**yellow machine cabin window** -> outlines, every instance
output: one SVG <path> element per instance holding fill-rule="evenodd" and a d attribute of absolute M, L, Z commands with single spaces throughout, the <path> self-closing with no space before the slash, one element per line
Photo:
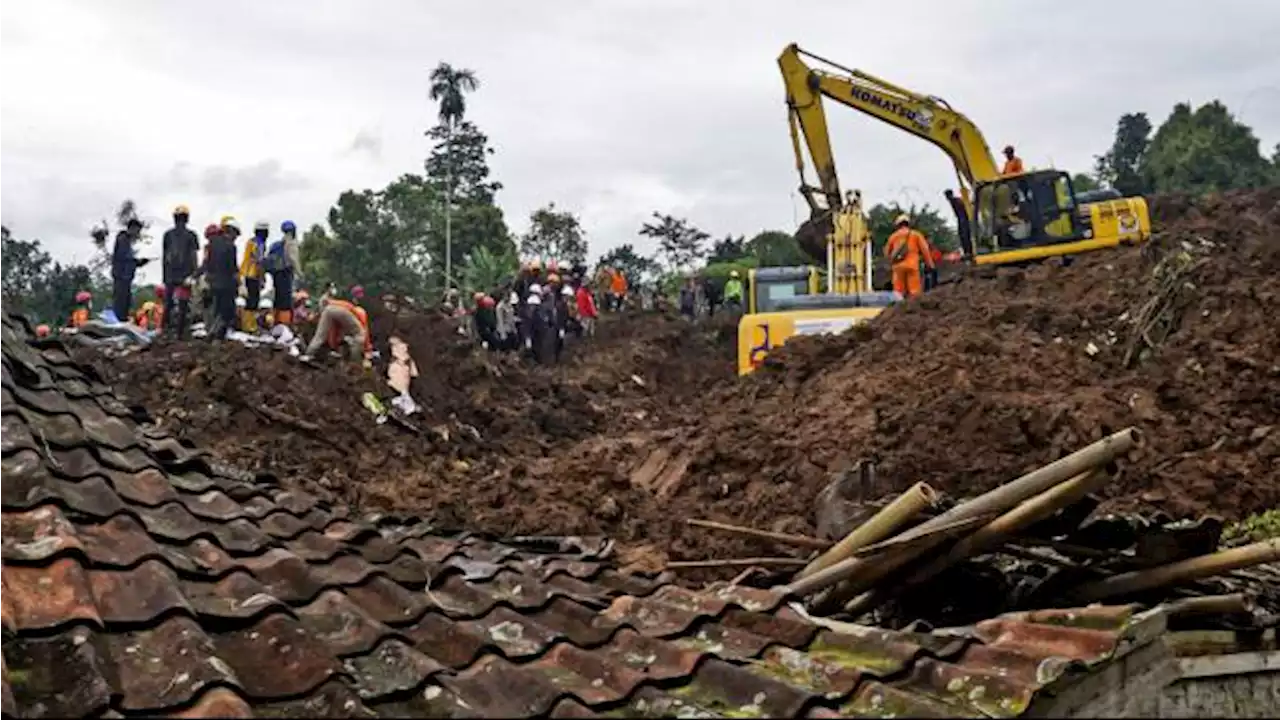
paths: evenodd
<path fill-rule="evenodd" d="M 975 205 L 976 221 L 975 253 L 980 255 L 1041 245 L 1055 244 L 1079 240 L 1083 235 L 1070 178 L 1063 172 L 1042 172 L 1015 176 L 979 186 Z"/>

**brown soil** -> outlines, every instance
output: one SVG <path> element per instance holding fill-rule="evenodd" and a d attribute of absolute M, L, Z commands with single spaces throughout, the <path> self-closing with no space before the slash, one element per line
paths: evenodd
<path fill-rule="evenodd" d="M 200 344 L 167 345 L 102 363 L 126 395 L 247 470 L 269 468 L 289 481 L 324 485 L 357 502 L 434 516 L 443 524 L 496 534 L 608 534 L 624 543 L 637 567 L 653 567 L 666 555 L 682 557 L 777 554 L 779 549 L 684 526 L 685 517 L 702 517 L 791 532 L 814 532 L 814 499 L 835 473 L 865 459 L 875 460 L 878 478 L 868 497 L 894 493 L 921 479 L 954 496 L 981 492 L 1128 425 L 1142 429 L 1146 442 L 1126 460 L 1124 477 L 1106 491 L 1105 509 L 1157 509 L 1179 517 L 1213 513 L 1232 519 L 1280 505 L 1280 325 L 1272 317 L 1280 299 L 1280 189 L 1197 199 L 1168 196 L 1152 204 L 1157 235 L 1149 247 L 1081 256 L 1069 267 L 1050 264 L 960 280 L 840 337 L 798 339 L 745 382 L 733 377 L 734 327 L 724 322 L 691 326 L 657 314 L 605 319 L 596 341 L 574 347 L 562 367 L 542 368 L 475 350 L 451 335 L 444 319 L 372 311 L 378 347 L 395 331 L 410 344 L 421 373 L 412 391 L 427 413 L 414 419 L 424 434 L 375 423 L 358 396 L 380 386 L 373 376 L 337 367 L 306 368 L 280 354 Z M 1154 271 L 1180 250 L 1197 265 L 1184 279 L 1181 320 L 1141 360 L 1127 367 L 1123 361 L 1140 312 L 1159 286 Z M 250 409 L 261 403 L 321 426 L 318 434 L 270 420 Z"/>

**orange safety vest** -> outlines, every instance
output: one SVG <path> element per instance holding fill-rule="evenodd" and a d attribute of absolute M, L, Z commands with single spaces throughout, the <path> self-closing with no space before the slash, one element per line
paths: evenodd
<path fill-rule="evenodd" d="M 1019 157 L 1015 156 L 1014 157 L 1007 159 L 1003 167 L 1002 172 L 1003 175 L 1010 175 L 1024 172 L 1022 160 Z"/>
<path fill-rule="evenodd" d="M 903 267 L 918 268 L 923 259 L 929 252 L 929 246 L 923 235 L 918 231 L 904 227 L 897 230 L 890 236 L 885 248 L 886 257 L 891 258 L 902 244 L 906 242 L 906 254 L 900 261 L 892 263 L 894 267 Z"/>
<path fill-rule="evenodd" d="M 344 308 L 354 315 L 364 331 L 364 350 L 366 354 L 372 353 L 372 334 L 370 329 L 368 315 L 364 308 L 347 301 L 338 299 L 330 299 L 329 304 Z M 327 340 L 328 345 L 332 348 L 336 348 L 341 345 L 342 337 L 340 330 L 336 329 L 331 330 Z"/>
<path fill-rule="evenodd" d="M 86 307 L 77 307 L 71 314 L 69 326 L 75 328 L 83 327 L 89 320 L 89 309 Z"/>
<path fill-rule="evenodd" d="M 615 294 L 625 294 L 628 288 L 627 280 L 621 271 L 615 271 L 612 276 L 610 285 L 611 291 Z"/>

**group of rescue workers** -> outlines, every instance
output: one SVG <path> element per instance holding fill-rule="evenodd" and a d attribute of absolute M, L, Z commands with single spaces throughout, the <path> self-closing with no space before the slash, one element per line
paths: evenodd
<path fill-rule="evenodd" d="M 292 342 L 292 326 L 307 321 L 312 298 L 301 288 L 302 268 L 295 222 L 283 221 L 280 238 L 270 242 L 270 223 L 257 222 L 238 262 L 236 243 L 242 232 L 235 216 L 227 215 L 205 228 L 203 254 L 196 233 L 189 227 L 190 211 L 185 204 L 173 209 L 173 226 L 162 235 L 162 284 L 155 287 L 156 301 L 146 301 L 133 313 L 133 283 L 138 269 L 151 261 L 137 256 L 136 245 L 145 224 L 135 216 L 116 236 L 111 256 L 112 312 L 119 321 L 180 338 L 187 337 L 193 323 L 193 306 L 198 310 L 210 337 L 222 338 L 234 330 L 254 334 L 264 330 L 284 342 Z M 520 350 L 542 364 L 559 361 L 566 336 L 593 337 L 598 316 L 597 296 L 609 311 L 620 311 L 626 303 L 630 287 L 624 272 L 604 266 L 590 279 L 585 264 L 561 270 L 557 261 L 523 263 L 517 275 L 491 291 L 474 293 L 472 311 L 465 310 L 455 288 L 448 291 L 441 306 L 461 320 L 470 314 L 471 322 L 458 325 L 487 349 L 500 352 Z M 354 285 L 343 294 L 331 286 L 321 299 L 317 327 L 303 357 L 314 356 L 325 344 L 336 351 L 345 348 L 352 359 L 369 359 L 373 348 L 368 314 L 361 305 L 364 289 Z M 892 290 L 907 298 L 937 286 L 942 253 L 901 213 L 883 251 L 892 265 Z M 744 285 L 736 269 L 722 284 L 708 277 L 687 277 L 679 291 L 679 312 L 691 319 L 702 306 L 713 316 L 719 307 L 736 314 L 743 310 Z M 92 294 L 87 290 L 78 291 L 68 326 L 80 328 L 91 320 Z M 1008 145 L 1002 174 L 1022 173 L 1022 161 Z M 108 231 L 101 226 L 92 232 L 99 244 L 105 244 Z M 272 280 L 272 298 L 264 298 L 266 276 Z M 960 202 L 948 191 L 948 201 Z M 47 335 L 47 325 L 37 330 Z"/>
<path fill-rule="evenodd" d="M 579 264 L 562 270 L 556 260 L 548 261 L 545 272 L 541 260 L 533 260 L 522 264 L 515 277 L 489 292 L 478 291 L 473 295 L 474 308 L 470 330 L 484 348 L 497 352 L 521 351 L 542 365 L 557 362 L 562 357 L 566 336 L 594 337 L 599 312 L 596 297 L 601 296 L 607 311 L 620 312 L 627 303 L 629 285 L 625 274 L 617 268 L 602 267 L 593 278 L 588 278 L 587 267 Z M 456 289 L 446 293 L 445 307 L 461 312 Z"/>
<path fill-rule="evenodd" d="M 144 225 L 140 219 L 131 218 L 116 236 L 111 255 L 112 296 L 110 309 L 118 321 L 179 338 L 188 337 L 197 317 L 206 324 L 208 337 L 223 338 L 233 331 L 255 334 L 262 330 L 289 343 L 293 337 L 291 326 L 309 320 L 310 295 L 305 289 L 293 290 L 302 277 L 296 223 L 287 220 L 280 225 L 281 238 L 270 242 L 270 223 L 258 222 L 238 262 L 236 243 L 242 232 L 236 217 L 228 215 L 204 229 L 205 244 L 202 253 L 198 236 L 190 227 L 190 210 L 183 204 L 173 209 L 173 226 L 164 233 L 162 243 L 162 283 L 154 288 L 155 297 L 133 310 L 133 285 L 137 270 L 152 260 L 136 256 L 136 245 Z M 362 287 L 354 286 L 343 296 L 333 287 L 322 297 L 317 329 L 305 353 L 312 356 L 325 344 L 337 351 L 345 344 L 354 358 L 371 353 L 371 337 L 367 313 L 359 304 L 364 295 Z M 90 322 L 93 297 L 87 289 L 77 292 L 68 325 L 78 329 Z M 100 227 L 92 231 L 95 238 L 105 244 L 107 229 Z M 263 296 L 268 275 L 272 284 L 271 299 Z"/>

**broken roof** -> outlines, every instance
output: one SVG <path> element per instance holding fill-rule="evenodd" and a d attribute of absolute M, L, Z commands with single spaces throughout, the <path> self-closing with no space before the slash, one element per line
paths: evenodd
<path fill-rule="evenodd" d="M 547 548 L 436 534 L 423 522 L 371 516 L 228 469 L 151 425 L 140 425 L 91 369 L 75 363 L 55 339 L 35 343 L 24 319 L 6 315 L 3 328 L 3 711 L 6 716 L 74 716 L 158 713 L 195 717 L 269 715 L 409 716 L 662 715 L 982 715 L 1015 716 L 1150 639 L 1129 607 L 1105 607 L 1002 616 L 961 635 L 911 633 L 812 621 L 769 591 L 741 587 L 698 593 L 655 578 L 623 576 L 600 556 L 605 544 L 578 542 Z"/>

